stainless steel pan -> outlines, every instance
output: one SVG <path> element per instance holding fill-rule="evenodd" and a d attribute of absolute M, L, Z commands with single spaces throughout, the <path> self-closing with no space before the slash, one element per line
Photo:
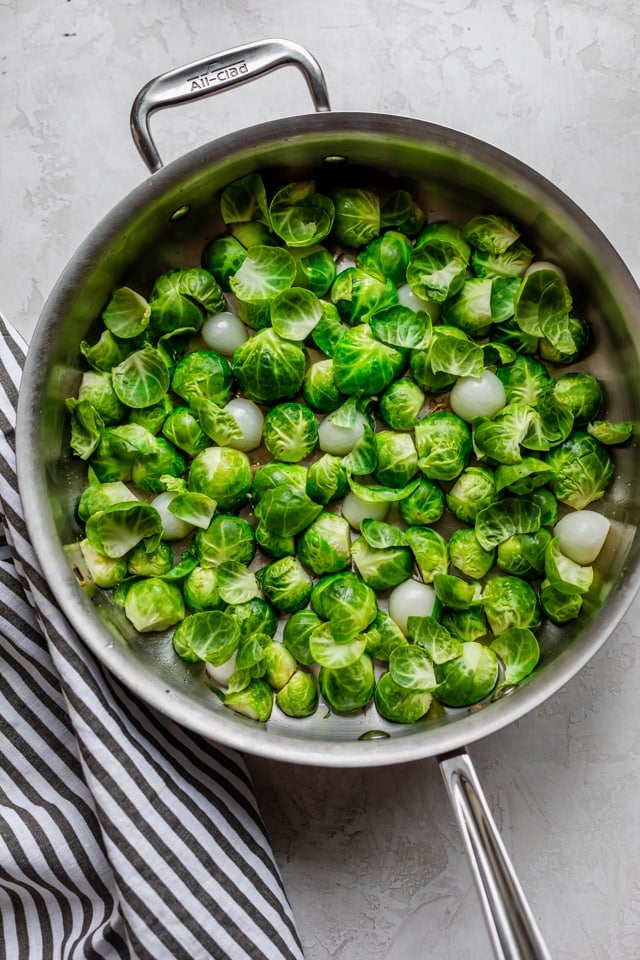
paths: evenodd
<path fill-rule="evenodd" d="M 276 716 L 263 728 L 225 710 L 205 687 L 197 670 L 175 658 L 167 638 L 138 638 L 117 608 L 100 598 L 90 599 L 79 585 L 62 547 L 79 536 L 74 509 L 83 480 L 66 447 L 64 398 L 75 393 L 81 369 L 79 348 L 115 286 L 128 284 L 147 290 L 156 275 L 173 266 L 198 265 L 203 244 L 222 230 L 213 213 L 218 192 L 231 180 L 258 169 L 271 184 L 332 174 L 377 186 L 408 184 L 431 217 L 448 216 L 460 221 L 484 209 L 515 218 L 540 256 L 561 261 L 581 315 L 593 326 L 594 348 L 585 366 L 605 384 L 609 419 L 640 420 L 639 291 L 614 249 L 587 216 L 556 187 L 512 157 L 462 133 L 416 120 L 365 113 L 331 113 L 323 75 L 314 58 L 296 44 L 273 39 L 224 52 L 163 75 L 141 89 L 130 115 L 134 140 L 152 175 L 120 202 L 94 230 L 71 259 L 44 308 L 30 346 L 18 408 L 18 474 L 30 534 L 45 575 L 66 616 L 99 660 L 135 693 L 178 722 L 224 744 L 265 758 L 323 766 L 347 767 L 394 764 L 436 756 L 467 845 L 496 957 L 541 958 L 549 956 L 495 829 L 465 747 L 518 719 L 553 695 L 587 663 L 615 627 L 639 586 L 640 455 L 636 444 L 617 450 L 616 480 L 601 508 L 612 521 L 612 532 L 597 567 L 597 583 L 581 621 L 564 630 L 548 625 L 541 634 L 542 661 L 528 682 L 504 698 L 475 710 L 450 711 L 408 727 L 391 725 L 370 714 L 302 722 Z M 289 63 L 303 71 L 317 113 L 253 126 L 209 143 L 163 167 L 148 126 L 153 110 L 219 92 Z"/>

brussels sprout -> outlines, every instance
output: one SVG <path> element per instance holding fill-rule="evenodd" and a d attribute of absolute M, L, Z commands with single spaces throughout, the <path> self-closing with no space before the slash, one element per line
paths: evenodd
<path fill-rule="evenodd" d="M 499 669 L 496 655 L 492 649 L 473 640 L 463 644 L 460 656 L 436 667 L 436 673 L 439 683 L 433 694 L 444 705 L 452 707 L 470 706 L 486 698 L 493 690 L 498 679 Z"/>
<path fill-rule="evenodd" d="M 330 233 L 334 220 L 334 205 L 330 198 L 315 191 L 315 183 L 311 181 L 290 183 L 277 191 L 269 206 L 269 218 L 273 231 L 290 247 L 307 247 L 324 239 Z"/>
<path fill-rule="evenodd" d="M 414 723 L 427 714 L 432 703 L 432 695 L 428 691 L 417 689 L 409 689 L 398 684 L 387 671 L 380 676 L 375 689 L 374 700 L 377 711 L 384 718 L 390 721 L 400 723 Z"/>
<path fill-rule="evenodd" d="M 491 550 L 515 534 L 526 534 L 536 532 L 540 527 L 540 509 L 530 501 L 511 497 L 494 503 L 477 513 L 475 529 L 477 537 L 481 545 L 487 550 Z"/>
<path fill-rule="evenodd" d="M 563 443 L 549 452 L 547 462 L 554 472 L 549 484 L 553 493 L 562 502 L 575 509 L 582 509 L 592 502 L 602 498 L 614 472 L 613 462 L 607 450 L 593 437 L 584 432 L 576 431 Z"/>
<path fill-rule="evenodd" d="M 407 639 L 393 619 L 382 610 L 378 610 L 374 621 L 363 634 L 366 640 L 366 653 L 378 660 L 388 662 L 391 651 L 397 647 L 408 644 Z"/>
<path fill-rule="evenodd" d="M 407 625 L 410 637 L 413 643 L 427 654 L 430 660 L 435 664 L 441 664 L 460 656 L 462 649 L 461 642 L 453 637 L 446 628 L 441 625 L 433 616 L 409 616 Z"/>
<path fill-rule="evenodd" d="M 466 576 L 478 580 L 487 575 L 495 561 L 495 550 L 485 550 L 478 541 L 475 530 L 468 528 L 464 528 L 453 532 L 449 540 L 449 555 L 452 564 Z"/>
<path fill-rule="evenodd" d="M 108 505 L 105 509 L 92 514 L 87 521 L 85 529 L 86 538 L 95 550 L 113 559 L 122 557 L 143 540 L 149 550 L 154 550 L 161 538 L 162 528 L 160 514 L 149 504 L 138 501 L 127 501 Z"/>
<path fill-rule="evenodd" d="M 255 331 L 259 331 L 271 327 L 270 312 L 270 301 L 266 300 L 249 303 L 236 298 L 235 311 L 238 318 L 245 328 L 250 328 Z M 247 341 L 245 340 L 239 346 L 243 345 Z"/>
<path fill-rule="evenodd" d="M 456 576 L 443 573 L 436 573 L 433 579 L 434 588 L 438 599 L 445 607 L 455 610 L 466 610 L 478 604 L 482 596 L 482 588 L 478 582 L 465 580 Z"/>
<path fill-rule="evenodd" d="M 198 611 L 183 618 L 173 636 L 173 645 L 176 652 L 181 658 L 191 662 L 204 661 L 217 666 L 226 662 L 237 649 L 240 638 L 240 632 L 232 617 L 228 613 L 218 610 Z"/>
<path fill-rule="evenodd" d="M 185 578 L 182 585 L 184 599 L 188 607 L 195 612 L 200 612 L 223 609 L 224 604 L 219 593 L 215 569 L 201 566 L 196 566 Z"/>
<path fill-rule="evenodd" d="M 346 188 L 333 193 L 333 201 L 335 209 L 335 219 L 334 232 L 337 239 L 343 244 L 350 247 L 362 247 L 379 235 L 381 226 L 380 219 L 380 204 L 379 197 L 373 192 L 358 188 Z"/>
<path fill-rule="evenodd" d="M 98 445 L 91 457 L 91 466 L 97 479 L 102 483 L 131 480 L 135 461 L 151 455 L 157 448 L 158 439 L 146 429 L 135 424 L 125 424 L 117 427 L 107 427 L 102 431 Z"/>
<path fill-rule="evenodd" d="M 546 579 L 541 582 L 539 592 L 542 611 L 554 623 L 560 625 L 578 617 L 583 607 L 583 598 L 579 593 L 568 594 L 557 589 Z"/>
<path fill-rule="evenodd" d="M 135 494 L 121 481 L 116 481 L 101 483 L 92 467 L 88 467 L 87 484 L 82 493 L 78 505 L 78 517 L 85 522 L 92 514 L 105 509 L 112 504 L 138 500 Z"/>
<path fill-rule="evenodd" d="M 432 223 L 421 231 L 417 238 L 406 272 L 407 281 L 412 290 L 421 298 L 441 302 L 458 292 L 465 280 L 470 251 L 458 227 L 445 223 Z"/>
<path fill-rule="evenodd" d="M 392 546 L 380 549 L 371 546 L 363 535 L 354 541 L 351 548 L 353 559 L 358 572 L 366 584 L 374 590 L 384 590 L 393 588 L 408 579 L 413 571 L 413 557 L 410 549 L 406 546 Z"/>
<path fill-rule="evenodd" d="M 377 463 L 375 478 L 380 484 L 392 487 L 403 487 L 412 480 L 418 470 L 418 457 L 412 437 L 407 433 L 397 433 L 386 429 L 375 434 L 376 457 Z"/>
<path fill-rule="evenodd" d="M 247 686 L 241 690 L 225 694 L 223 702 L 225 706 L 250 719 L 265 723 L 271 715 L 274 697 L 272 689 L 265 681 L 259 678 L 255 678 L 250 680 Z"/>
<path fill-rule="evenodd" d="M 492 333 L 491 348 L 496 349 L 504 349 L 513 351 L 516 355 L 531 355 L 536 354 L 539 342 L 538 338 L 521 330 L 513 317 L 493 327 Z"/>
<path fill-rule="evenodd" d="M 236 419 L 224 408 L 206 398 L 193 396 L 190 400 L 191 409 L 205 434 L 219 446 L 232 446 L 243 439 L 242 431 Z"/>
<path fill-rule="evenodd" d="M 105 372 L 90 370 L 83 373 L 79 388 L 77 402 L 88 401 L 106 425 L 120 422 L 126 414 L 126 404 L 116 393 L 111 372 Z"/>
<path fill-rule="evenodd" d="M 345 569 L 351 564 L 351 541 L 349 523 L 343 518 L 327 511 L 321 513 L 300 535 L 297 546 L 299 559 L 318 575 L 336 573 Z"/>
<path fill-rule="evenodd" d="M 277 334 L 284 339 L 294 341 L 302 341 L 309 335 L 323 316 L 322 306 L 318 298 L 312 291 L 299 287 L 294 287 L 277 294 L 270 302 L 270 315 L 271 325 Z"/>
<path fill-rule="evenodd" d="M 191 456 L 194 456 L 210 444 L 210 440 L 201 428 L 200 424 L 190 409 L 184 406 L 173 409 L 166 418 L 162 426 L 162 433 L 171 443 Z"/>
<path fill-rule="evenodd" d="M 422 690 L 430 692 L 437 686 L 434 665 L 423 649 L 413 644 L 407 644 L 396 648 L 392 651 L 389 661 L 389 673 L 396 684 L 404 689 L 413 690 Z"/>
<path fill-rule="evenodd" d="M 120 340 L 112 335 L 108 330 L 103 330 L 95 344 L 90 344 L 86 341 L 80 341 L 80 351 L 92 368 L 98 371 L 108 372 L 126 358 L 132 347 L 129 342 Z"/>
<path fill-rule="evenodd" d="M 307 248 L 292 249 L 297 268 L 295 285 L 310 289 L 317 297 L 321 297 L 328 292 L 336 276 L 336 268 L 334 259 L 329 250 L 319 244 L 315 244 Z M 325 315 L 324 304 L 321 304 L 323 318 Z"/>
<path fill-rule="evenodd" d="M 233 372 L 228 361 L 214 351 L 206 350 L 198 350 L 188 354 L 177 364 L 173 374 L 171 384 L 173 391 L 188 402 L 196 398 L 201 398 L 222 406 L 230 400 L 233 392 Z"/>
<path fill-rule="evenodd" d="M 148 326 L 151 312 L 149 305 L 145 298 L 129 287 L 122 287 L 115 290 L 110 300 L 102 314 L 102 319 L 105 326 L 113 335 L 125 339 L 130 339 L 140 336 Z"/>
<path fill-rule="evenodd" d="M 518 325 L 526 333 L 542 338 L 549 338 L 557 348 L 573 349 L 574 343 L 569 330 L 569 311 L 571 307 L 571 295 L 565 282 L 556 270 L 542 269 L 526 274 L 518 293 L 515 306 L 515 318 Z"/>
<path fill-rule="evenodd" d="M 253 401 L 268 403 L 294 396 L 300 389 L 303 381 L 306 364 L 304 351 L 298 344 L 282 339 L 273 329 L 266 329 L 258 332 L 236 350 L 234 356 L 234 371 L 244 394 Z"/>
<path fill-rule="evenodd" d="M 409 495 L 400 500 L 397 505 L 400 516 L 405 522 L 411 526 L 434 523 L 441 518 L 444 511 L 445 495 L 441 487 L 436 483 L 425 478 L 420 478 L 419 482 Z"/>
<path fill-rule="evenodd" d="M 127 554 L 127 572 L 130 576 L 143 577 L 162 577 L 170 571 L 173 565 L 173 552 L 168 542 L 161 540 L 155 549 L 150 551 L 146 547 L 144 541 L 140 543 Z"/>
<path fill-rule="evenodd" d="M 185 619 L 185 609 L 181 591 L 177 586 L 159 578 L 151 577 L 134 582 L 128 589 L 124 602 L 125 615 L 139 633 L 149 632 L 164 631 Z"/>
<path fill-rule="evenodd" d="M 556 399 L 554 393 L 549 391 L 539 398 L 530 420 L 528 429 L 522 440 L 522 447 L 536 451 L 544 451 L 560 443 L 568 437 L 573 428 L 573 416 L 570 410 Z"/>
<path fill-rule="evenodd" d="M 359 251 L 356 257 L 356 264 L 359 269 L 363 270 L 382 281 L 390 279 L 396 287 L 406 282 L 406 272 L 412 249 L 412 244 L 403 233 L 393 230 L 389 230 L 380 236 L 375 238 L 363 249 Z"/>
<path fill-rule="evenodd" d="M 212 274 L 220 286 L 225 290 L 230 290 L 229 282 L 230 277 L 234 275 L 240 267 L 246 256 L 246 248 L 234 237 L 230 235 L 223 235 L 209 242 L 203 250 L 201 261 L 202 267 Z"/>
<path fill-rule="evenodd" d="M 484 417 L 477 417 L 472 422 L 474 449 L 478 458 L 487 458 L 495 463 L 510 464 L 518 463 L 522 458 L 521 446 L 528 434 L 533 420 L 536 414 L 533 408 L 526 404 L 515 402 L 508 404 L 491 419 Z"/>
<path fill-rule="evenodd" d="M 259 590 L 256 575 L 243 563 L 233 560 L 227 560 L 216 567 L 219 594 L 222 600 L 229 605 L 235 605 L 247 602 L 259 596 Z"/>
<path fill-rule="evenodd" d="M 531 250 L 520 240 L 516 240 L 502 253 L 494 253 L 477 249 L 472 250 L 470 260 L 471 267 L 477 277 L 522 277 L 534 256 Z"/>
<path fill-rule="evenodd" d="M 520 237 L 520 233 L 510 221 L 503 217 L 493 214 L 482 214 L 474 217 L 463 226 L 463 235 L 467 242 L 479 250 L 489 253 L 499 255 L 505 253 L 510 246 Z"/>
<path fill-rule="evenodd" d="M 95 451 L 99 445 L 104 426 L 103 420 L 88 401 L 80 401 L 70 398 L 65 401 L 66 410 L 71 414 L 70 446 L 74 454 L 82 459 L 87 460 Z"/>
<path fill-rule="evenodd" d="M 373 697 L 375 686 L 375 675 L 371 658 L 364 652 L 360 658 L 349 666 L 336 669 L 321 667 L 318 678 L 320 693 L 328 705 L 338 713 L 353 713 L 365 707 Z"/>
<path fill-rule="evenodd" d="M 444 610 L 439 613 L 440 625 L 447 630 L 454 638 L 463 643 L 484 638 L 489 632 L 489 627 L 482 606 L 474 606 L 462 611 L 449 609 Z"/>
<path fill-rule="evenodd" d="M 307 673 L 301 670 L 296 670 L 284 686 L 276 694 L 276 703 L 280 710 L 288 716 L 298 718 L 310 717 L 317 709 L 319 698 L 317 687 L 312 677 Z"/>
<path fill-rule="evenodd" d="M 496 468 L 495 476 L 496 490 L 500 492 L 507 490 L 519 496 L 527 496 L 550 479 L 552 471 L 548 464 L 537 457 L 529 456 L 523 457 L 521 461 L 515 464 L 505 465 L 501 464 Z"/>
<path fill-rule="evenodd" d="M 287 684 L 296 670 L 296 660 L 281 642 L 273 640 L 264 647 L 264 678 L 274 690 L 279 690 Z"/>
<path fill-rule="evenodd" d="M 192 491 L 205 494 L 216 501 L 219 510 L 224 512 L 236 509 L 244 504 L 251 488 L 252 479 L 249 459 L 244 452 L 227 447 L 212 447 L 202 450 L 194 459 L 189 470 L 189 486 Z"/>
<path fill-rule="evenodd" d="M 425 215 L 410 193 L 402 188 L 391 191 L 383 200 L 380 211 L 382 228 L 393 227 L 411 237 L 415 236 L 424 224 Z"/>
<path fill-rule="evenodd" d="M 459 476 L 467 465 L 472 453 L 471 433 L 465 422 L 455 414 L 444 411 L 429 414 L 418 422 L 415 429 L 416 446 L 419 458 L 418 465 L 427 478 L 438 480 L 452 480 Z"/>
<path fill-rule="evenodd" d="M 448 508 L 457 518 L 466 523 L 474 523 L 479 512 L 497 501 L 498 497 L 494 474 L 489 468 L 472 466 L 464 470 L 457 479 L 446 495 L 446 503 Z"/>
<path fill-rule="evenodd" d="M 563 554 L 560 548 L 558 536 L 549 540 L 545 555 L 545 566 L 546 578 L 555 590 L 569 595 L 586 593 L 592 585 L 593 579 L 593 568 L 589 565 L 579 564 Z"/>
<path fill-rule="evenodd" d="M 603 396 L 601 387 L 596 378 L 584 372 L 573 371 L 561 375 L 554 383 L 554 396 L 563 404 L 568 407 L 573 415 L 575 426 L 584 426 L 590 421 L 596 418 L 602 406 Z"/>
<path fill-rule="evenodd" d="M 452 411 L 466 421 L 471 422 L 477 417 L 485 417 L 492 418 L 505 406 L 506 400 L 504 389 L 499 379 L 491 370 L 485 369 L 480 377 L 459 377 L 451 390 L 449 400 Z"/>
<path fill-rule="evenodd" d="M 256 549 L 254 533 L 249 523 L 241 517 L 219 513 L 211 521 L 206 529 L 197 530 L 194 539 L 194 546 L 201 565 L 205 567 L 216 567 L 220 564 L 230 560 L 234 560 L 247 565 L 252 561 Z"/>
<path fill-rule="evenodd" d="M 607 445 L 617 445 L 626 443 L 631 437 L 634 431 L 634 425 L 631 421 L 615 423 L 608 421 L 592 421 L 587 426 L 587 433 L 596 439 L 601 443 Z"/>
<path fill-rule="evenodd" d="M 255 529 L 255 536 L 256 542 L 262 551 L 271 557 L 279 559 L 286 556 L 292 556 L 296 554 L 296 542 L 295 537 L 291 536 L 277 534 L 270 530 L 263 524 L 259 523 Z"/>
<path fill-rule="evenodd" d="M 143 427 L 156 436 L 161 431 L 168 416 L 174 409 L 173 403 L 169 396 L 164 396 L 158 403 L 144 408 L 130 409 L 129 422 L 134 423 Z"/>
<path fill-rule="evenodd" d="M 314 328 L 311 333 L 311 340 L 328 358 L 332 358 L 335 352 L 336 344 L 349 328 L 341 322 L 337 307 L 328 301 L 320 300 L 323 311 L 323 317 Z"/>
<path fill-rule="evenodd" d="M 178 450 L 162 437 L 155 438 L 150 448 L 138 455 L 133 462 L 131 472 L 131 478 L 134 484 L 141 490 L 146 492 L 159 493 L 163 492 L 166 486 L 163 476 L 178 478 L 182 476 L 186 468 L 185 460 Z"/>
<path fill-rule="evenodd" d="M 272 300 L 277 294 L 292 287 L 296 274 L 296 263 L 291 253 L 282 248 L 264 244 L 257 244 L 250 247 L 245 258 L 236 273 L 228 279 L 231 290 L 239 300 L 250 303 Z"/>
<path fill-rule="evenodd" d="M 274 460 L 259 466 L 253 477 L 251 495 L 255 505 L 267 491 L 282 485 L 288 485 L 297 487 L 304 491 L 307 481 L 307 468 L 299 464 L 281 463 Z"/>
<path fill-rule="evenodd" d="M 127 574 L 127 561 L 123 557 L 117 558 L 110 558 L 96 550 L 86 538 L 80 542 L 80 549 L 91 580 L 99 587 L 106 589 L 113 588 L 124 579 Z"/>
<path fill-rule="evenodd" d="M 255 508 L 255 514 L 262 525 L 272 532 L 282 537 L 295 536 L 311 524 L 316 517 L 322 512 L 322 506 L 309 498 L 303 489 L 284 484 L 266 490 Z"/>
<path fill-rule="evenodd" d="M 279 240 L 271 231 L 267 224 L 258 219 L 241 222 L 235 222 L 229 225 L 230 234 L 247 250 L 257 246 L 264 246 L 269 247 L 280 246 Z"/>
<path fill-rule="evenodd" d="M 469 377 L 482 378 L 484 371 L 484 353 L 482 347 L 461 330 L 454 326 L 442 324 L 433 328 L 433 334 L 428 351 L 428 357 L 430 368 L 436 385 L 439 377 Z"/>
<path fill-rule="evenodd" d="M 389 280 L 379 279 L 356 267 L 350 267 L 337 274 L 330 291 L 331 301 L 336 306 L 340 319 L 350 324 L 366 323 L 374 313 L 397 302 L 397 291 L 394 284 Z"/>
<path fill-rule="evenodd" d="M 160 276 L 155 282 L 150 298 L 153 309 L 154 302 L 168 296 L 180 296 L 188 299 L 201 307 L 205 314 L 212 314 L 224 308 L 225 301 L 220 287 L 214 276 L 205 269 L 197 268 L 186 268 L 184 269 L 173 269 Z"/>
<path fill-rule="evenodd" d="M 405 533 L 394 524 L 389 523 L 371 518 L 364 518 L 361 523 L 361 529 L 364 539 L 369 546 L 378 549 L 384 549 L 390 547 L 407 547 L 407 541 Z"/>
<path fill-rule="evenodd" d="M 541 396 L 553 388 L 554 383 L 544 365 L 534 358 L 527 356 L 519 356 L 511 363 L 499 366 L 496 370 L 496 375 L 503 384 L 508 402 L 536 405 Z"/>
<path fill-rule="evenodd" d="M 529 580 L 538 579 L 544 575 L 546 550 L 551 540 L 551 533 L 542 526 L 537 532 L 517 534 L 500 543 L 497 549 L 497 565 L 503 572 Z"/>
<path fill-rule="evenodd" d="M 536 592 L 528 582 L 518 577 L 503 575 L 490 579 L 484 589 L 482 600 L 483 608 L 492 631 L 496 635 L 500 634 L 511 627 L 527 627 L 535 630 L 541 622 L 540 608 Z"/>
<path fill-rule="evenodd" d="M 302 386 L 303 396 L 307 405 L 317 412 L 327 412 L 335 410 L 345 399 L 336 386 L 332 359 L 325 359 L 314 363 L 309 366 L 305 374 Z"/>
<path fill-rule="evenodd" d="M 322 577 L 316 584 L 311 593 L 311 606 L 313 611 L 322 618 L 329 621 L 334 638 L 339 642 L 349 640 L 366 629 L 374 621 L 377 611 L 377 603 L 374 591 L 352 572 L 348 571 Z"/>
<path fill-rule="evenodd" d="M 489 278 L 469 278 L 464 281 L 458 293 L 444 302 L 442 310 L 442 318 L 443 322 L 457 327 L 470 336 L 479 337 L 486 336 L 491 329 L 494 320 L 491 300 L 492 296 L 493 280 Z"/>
<path fill-rule="evenodd" d="M 318 440 L 318 426 L 313 412 L 307 407 L 299 403 L 287 402 L 273 406 L 265 418 L 263 435 L 266 447 L 275 459 L 286 462 L 298 462 L 311 454 Z"/>
<path fill-rule="evenodd" d="M 301 665 L 312 665 L 315 661 L 309 649 L 309 640 L 312 634 L 323 622 L 318 615 L 311 610 L 304 609 L 295 612 L 289 616 L 285 622 L 283 632 L 283 644 Z"/>
<path fill-rule="evenodd" d="M 226 611 L 233 617 L 239 628 L 241 637 L 247 637 L 253 634 L 262 634 L 268 637 L 274 637 L 278 626 L 278 618 L 267 602 L 260 597 L 253 597 L 243 603 L 237 603 Z"/>
<path fill-rule="evenodd" d="M 260 570 L 258 575 L 260 584 L 266 600 L 282 613 L 292 613 L 305 607 L 309 600 L 312 590 L 312 580 L 297 557 L 287 556 L 276 560 Z"/>
<path fill-rule="evenodd" d="M 321 666 L 336 669 L 347 667 L 359 660 L 366 648 L 366 639 L 361 633 L 345 641 L 335 641 L 330 623 L 322 623 L 311 635 L 309 639 L 309 651 L 313 655 L 315 663 Z"/>
<path fill-rule="evenodd" d="M 556 523 L 558 516 L 558 502 L 552 492 L 547 487 L 541 487 L 533 490 L 529 496 L 530 501 L 539 507 L 540 511 L 540 520 L 541 526 L 552 526 Z"/>
<path fill-rule="evenodd" d="M 591 336 L 590 328 L 585 321 L 575 317 L 569 317 L 566 321 L 566 329 L 562 331 L 564 335 L 562 340 L 558 337 L 552 338 L 550 333 L 548 338 L 541 338 L 538 345 L 540 357 L 547 362 L 567 365 L 578 361 L 583 357 L 589 345 Z"/>
<path fill-rule="evenodd" d="M 490 649 L 501 659 L 504 669 L 504 676 L 497 690 L 519 683 L 531 673 L 539 661 L 540 653 L 539 646 L 535 636 L 532 631 L 526 628 L 515 627 L 505 631 L 490 644 Z"/>
<path fill-rule="evenodd" d="M 387 426 L 396 430 L 409 430 L 413 429 L 425 404 L 425 395 L 423 390 L 412 380 L 408 378 L 400 378 L 391 383 L 381 396 L 379 402 L 379 409 L 380 417 Z"/>
<path fill-rule="evenodd" d="M 432 583 L 436 574 L 447 572 L 449 560 L 447 543 L 441 534 L 429 527 L 423 526 L 406 528 L 405 535 L 424 583 Z"/>
<path fill-rule="evenodd" d="M 225 224 L 242 223 L 259 219 L 268 224 L 268 206 L 266 192 L 261 176 L 256 173 L 251 173 L 229 183 L 222 191 L 220 199 L 220 211 Z"/>

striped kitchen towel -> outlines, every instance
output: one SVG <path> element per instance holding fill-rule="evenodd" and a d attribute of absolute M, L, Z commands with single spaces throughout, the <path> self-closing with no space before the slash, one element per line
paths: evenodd
<path fill-rule="evenodd" d="M 191 733 L 153 711 L 105 672 L 61 615 L 42 576 L 28 538 L 16 489 L 14 445 L 15 406 L 26 346 L 0 316 L 0 960 L 286 960 L 301 960 L 302 952 L 291 909 L 267 839 L 242 757 Z"/>

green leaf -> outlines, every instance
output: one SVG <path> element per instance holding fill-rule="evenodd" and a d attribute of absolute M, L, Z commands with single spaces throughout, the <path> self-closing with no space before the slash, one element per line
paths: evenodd
<path fill-rule="evenodd" d="M 217 566 L 218 589 L 221 599 L 226 603 L 235 605 L 246 602 L 260 595 L 260 593 L 255 575 L 246 565 L 236 561 L 225 561 Z"/>
<path fill-rule="evenodd" d="M 125 339 L 130 339 L 138 336 L 148 327 L 152 309 L 146 299 L 130 288 L 125 286 L 115 290 L 109 302 L 102 315 L 102 319 L 107 329 L 115 336 Z"/>
<path fill-rule="evenodd" d="M 240 300 L 252 303 L 269 300 L 293 285 L 296 274 L 296 261 L 286 249 L 264 245 L 257 245 L 250 248 L 244 261 L 234 276 L 230 277 L 229 283 L 232 291 Z"/>

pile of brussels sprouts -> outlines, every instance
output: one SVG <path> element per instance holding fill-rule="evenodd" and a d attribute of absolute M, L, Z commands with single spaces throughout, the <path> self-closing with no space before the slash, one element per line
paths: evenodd
<path fill-rule="evenodd" d="M 84 534 L 69 550 L 80 560 L 86 582 L 109 591 L 139 633 L 171 631 L 176 655 L 202 667 L 203 679 L 229 708 L 262 722 L 275 708 L 292 717 L 308 717 L 320 707 L 348 715 L 374 704 L 380 717 L 403 724 L 418 721 L 434 706 L 467 707 L 507 692 L 530 674 L 540 658 L 536 632 L 545 617 L 559 625 L 578 617 L 594 578 L 593 564 L 607 537 L 609 522 L 589 505 L 603 496 L 615 469 L 608 447 L 628 441 L 633 427 L 601 419 L 605 399 L 597 379 L 574 366 L 589 350 L 589 327 L 572 312 L 572 297 L 561 268 L 536 259 L 512 222 L 485 212 L 464 223 L 428 222 L 410 192 L 395 188 L 382 196 L 357 186 L 319 193 L 314 182 L 289 183 L 269 196 L 260 175 L 250 174 L 223 189 L 219 209 L 227 231 L 207 244 L 199 267 L 169 270 L 145 293 L 121 286 L 104 307 L 100 336 L 80 346 L 87 365 L 76 397 L 68 399 L 71 449 L 87 463 L 87 482 L 77 507 Z"/>

